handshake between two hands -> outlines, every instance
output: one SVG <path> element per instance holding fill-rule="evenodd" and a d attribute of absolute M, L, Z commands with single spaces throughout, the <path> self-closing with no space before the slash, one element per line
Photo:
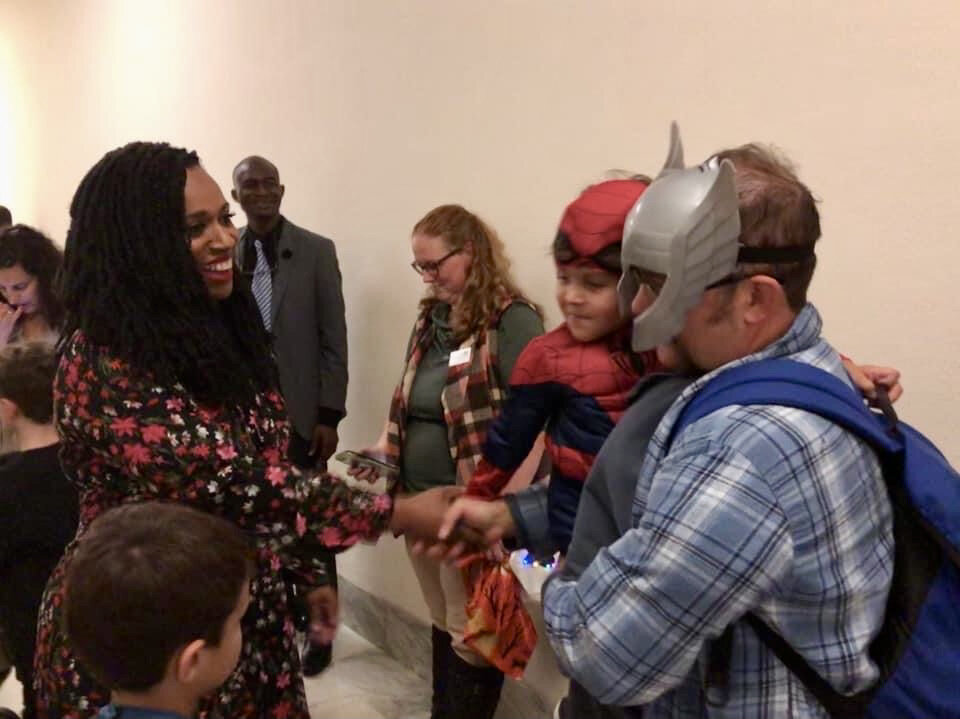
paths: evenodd
<path fill-rule="evenodd" d="M 501 539 L 512 535 L 515 529 L 512 516 L 505 502 L 501 500 L 487 501 L 464 496 L 462 487 L 436 487 L 410 496 L 399 495 L 396 501 L 392 528 L 414 539 L 413 550 L 439 560 L 453 561 L 465 557 L 496 550 Z"/>
<path fill-rule="evenodd" d="M 504 500 L 487 501 L 463 497 L 463 487 L 446 486 L 427 490 L 414 495 L 396 495 L 390 530 L 415 538 L 414 550 L 438 560 L 467 562 L 499 545 L 499 540 L 515 531 L 512 517 Z M 331 642 L 337 627 L 339 610 L 337 592 L 331 587 L 318 587 L 308 592 L 306 597 L 310 618 L 309 634 L 312 642 L 323 644 Z M 372 482 L 378 479 L 371 474 L 365 478 Z"/>
<path fill-rule="evenodd" d="M 410 495 L 400 493 L 396 495 L 390 529 L 397 534 L 404 534 L 414 540 L 414 550 L 436 559 L 452 561 L 467 555 L 475 556 L 477 552 L 484 553 L 498 546 L 501 538 L 512 535 L 515 528 L 509 509 L 503 501 L 484 501 L 463 496 L 463 487 L 443 486 Z M 344 452 L 336 458 L 349 464 L 348 474 L 356 479 L 373 483 L 384 477 L 392 479 L 397 470 L 387 462 L 384 452 L 378 446 L 360 452 Z"/>

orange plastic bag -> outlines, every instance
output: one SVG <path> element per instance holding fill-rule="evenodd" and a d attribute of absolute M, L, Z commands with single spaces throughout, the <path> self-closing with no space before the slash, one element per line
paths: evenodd
<path fill-rule="evenodd" d="M 467 592 L 469 597 L 466 607 L 467 622 L 464 632 L 464 643 L 501 670 L 506 675 L 516 679 L 522 677 L 537 642 L 537 633 L 532 620 L 522 601 L 523 591 L 519 582 L 505 561 L 501 563 L 490 561 L 484 558 L 469 565 L 463 569 Z"/>

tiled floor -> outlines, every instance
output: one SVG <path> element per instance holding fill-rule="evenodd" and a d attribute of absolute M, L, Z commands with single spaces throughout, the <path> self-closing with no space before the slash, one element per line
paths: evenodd
<path fill-rule="evenodd" d="M 333 660 L 330 668 L 317 677 L 305 682 L 312 719 L 426 719 L 430 712 L 430 685 L 348 628 L 341 627 L 334 645 Z"/>
<path fill-rule="evenodd" d="M 428 684 L 348 628 L 341 626 L 334 646 L 333 661 L 330 667 L 318 677 L 306 680 L 305 684 L 312 719 L 425 719 L 429 716 L 430 690 Z M 0 706 L 20 708 L 20 685 L 11 677 L 0 688 Z"/>

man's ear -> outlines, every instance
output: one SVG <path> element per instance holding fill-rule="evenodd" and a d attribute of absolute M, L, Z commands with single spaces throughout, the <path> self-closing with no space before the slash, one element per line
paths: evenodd
<path fill-rule="evenodd" d="M 284 195 L 285 191 L 285 186 L 280 184 L 279 189 L 280 199 L 282 199 Z"/>
<path fill-rule="evenodd" d="M 235 188 L 231 190 L 231 196 L 234 201 L 239 203 L 239 199 L 238 194 L 236 189 Z"/>
<path fill-rule="evenodd" d="M 783 309 L 787 305 L 785 293 L 781 284 L 775 278 L 765 275 L 756 275 L 747 278 L 747 291 L 744 296 L 743 315 L 745 321 L 749 324 L 757 324 Z"/>
<path fill-rule="evenodd" d="M 204 640 L 196 639 L 187 644 L 175 654 L 172 659 L 175 676 L 180 683 L 190 683 L 196 680 L 200 674 L 201 655 L 207 644 Z"/>

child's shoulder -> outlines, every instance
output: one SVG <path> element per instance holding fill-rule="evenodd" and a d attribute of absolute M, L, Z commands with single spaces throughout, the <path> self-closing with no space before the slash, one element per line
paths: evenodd
<path fill-rule="evenodd" d="M 549 350 L 560 351 L 580 346 L 583 344 L 574 338 L 567 327 L 566 323 L 561 323 L 560 325 L 542 335 L 538 336 L 528 344 L 528 347 L 534 346 L 538 347 L 541 351 Z"/>
<path fill-rule="evenodd" d="M 511 384 L 533 384 L 551 381 L 556 373 L 559 359 L 577 344 L 572 337 L 564 324 L 544 334 L 534 337 L 529 341 L 521 352 L 515 364 L 511 378 Z"/>
<path fill-rule="evenodd" d="M 599 369 L 607 369 L 611 366 L 620 364 L 615 362 L 614 353 L 607 338 L 592 342 L 582 342 L 574 338 L 565 323 L 542 335 L 534 338 L 526 346 L 515 364 L 513 379 L 518 383 L 532 383 L 556 381 L 569 382 L 582 373 L 591 373 Z"/>
<path fill-rule="evenodd" d="M 550 331 L 531 339 L 525 347 L 518 362 L 524 361 L 528 363 L 542 361 L 552 358 L 582 346 L 571 334 L 565 323 Z"/>

